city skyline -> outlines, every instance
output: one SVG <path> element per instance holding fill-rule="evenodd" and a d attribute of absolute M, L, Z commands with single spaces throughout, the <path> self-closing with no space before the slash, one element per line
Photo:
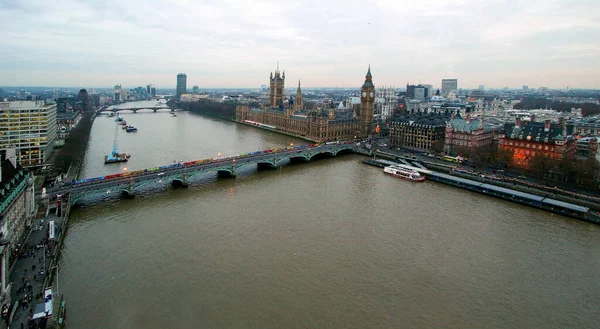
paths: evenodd
<path fill-rule="evenodd" d="M 370 63 L 376 78 L 375 85 L 383 86 L 424 83 L 439 87 L 443 78 L 458 78 L 458 88 L 472 89 L 484 84 L 487 89 L 507 87 L 600 88 L 600 64 L 595 59 L 600 47 L 595 39 L 600 32 L 598 13 L 600 3 L 588 0 L 573 4 L 566 1 L 539 3 L 456 1 L 404 2 L 381 0 L 368 5 L 334 0 L 317 7 L 301 0 L 293 3 L 229 1 L 199 4 L 182 0 L 172 1 L 89 1 L 85 3 L 67 0 L 59 5 L 42 1 L 0 2 L 0 24 L 5 32 L 3 59 L 0 63 L 0 85 L 104 88 L 120 84 L 127 86 L 144 86 L 150 82 L 158 88 L 175 88 L 177 72 L 186 72 L 189 85 L 197 85 L 201 88 L 257 88 L 268 81 L 268 72 L 274 71 L 278 59 L 289 81 L 302 80 L 303 88 L 322 87 L 359 88 L 365 70 Z"/>

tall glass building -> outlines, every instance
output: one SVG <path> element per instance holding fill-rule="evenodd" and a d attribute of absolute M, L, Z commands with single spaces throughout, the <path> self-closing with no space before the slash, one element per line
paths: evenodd
<path fill-rule="evenodd" d="M 185 94 L 187 89 L 187 75 L 183 73 L 181 73 L 177 75 L 177 79 L 176 96 L 178 98 L 183 94 Z"/>

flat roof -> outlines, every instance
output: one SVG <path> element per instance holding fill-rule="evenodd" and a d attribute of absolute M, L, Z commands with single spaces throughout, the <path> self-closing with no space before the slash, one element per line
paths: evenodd
<path fill-rule="evenodd" d="M 462 178 L 449 175 L 441 173 L 433 172 L 430 174 L 433 176 L 437 176 L 446 179 L 451 180 L 465 184 L 471 185 L 474 186 L 479 186 L 483 184 L 482 182 Z"/>
<path fill-rule="evenodd" d="M 375 160 L 375 162 L 376 162 L 388 165 L 397 165 L 398 163 L 386 160 Z"/>
<path fill-rule="evenodd" d="M 543 202 L 548 204 L 557 206 L 581 212 L 587 212 L 591 209 L 590 208 L 573 204 L 553 199 L 546 198 Z"/>
<path fill-rule="evenodd" d="M 482 184 L 481 187 L 500 192 L 507 194 L 511 194 L 517 196 L 537 201 L 541 201 L 545 198 L 544 197 L 528 193 L 522 192 L 515 190 L 488 184 Z"/>

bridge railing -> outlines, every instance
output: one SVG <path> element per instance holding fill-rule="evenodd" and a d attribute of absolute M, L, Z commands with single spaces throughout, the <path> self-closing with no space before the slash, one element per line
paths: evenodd
<path fill-rule="evenodd" d="M 192 168 L 214 164 L 234 162 L 239 160 L 252 159 L 259 157 L 275 157 L 286 154 L 311 150 L 327 150 L 347 146 L 356 147 L 356 141 L 349 141 L 347 142 L 331 142 L 323 144 L 309 144 L 292 147 L 257 151 L 234 156 L 198 160 L 144 169 L 123 173 L 95 177 L 67 183 L 53 191 L 49 191 L 49 193 L 57 193 L 71 187 L 82 187 L 107 182 L 122 182 L 149 175 L 159 171 L 162 172 L 167 172 L 184 168 Z"/>

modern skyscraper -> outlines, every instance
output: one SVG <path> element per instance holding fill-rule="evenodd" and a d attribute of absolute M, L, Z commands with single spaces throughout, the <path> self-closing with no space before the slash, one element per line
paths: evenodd
<path fill-rule="evenodd" d="M 176 96 L 178 98 L 183 94 L 185 94 L 187 89 L 187 75 L 183 73 L 181 73 L 177 75 L 177 79 Z"/>
<path fill-rule="evenodd" d="M 121 85 L 119 84 L 114 86 L 113 94 L 113 98 L 115 102 L 122 101 L 121 95 L 122 89 Z"/>
<path fill-rule="evenodd" d="M 192 89 L 192 93 L 195 94 L 199 94 L 200 92 L 199 87 L 198 85 L 194 85 Z"/>
<path fill-rule="evenodd" d="M 456 91 L 458 88 L 458 80 L 456 79 L 442 79 L 442 84 L 441 93 L 445 95 L 451 91 Z"/>

